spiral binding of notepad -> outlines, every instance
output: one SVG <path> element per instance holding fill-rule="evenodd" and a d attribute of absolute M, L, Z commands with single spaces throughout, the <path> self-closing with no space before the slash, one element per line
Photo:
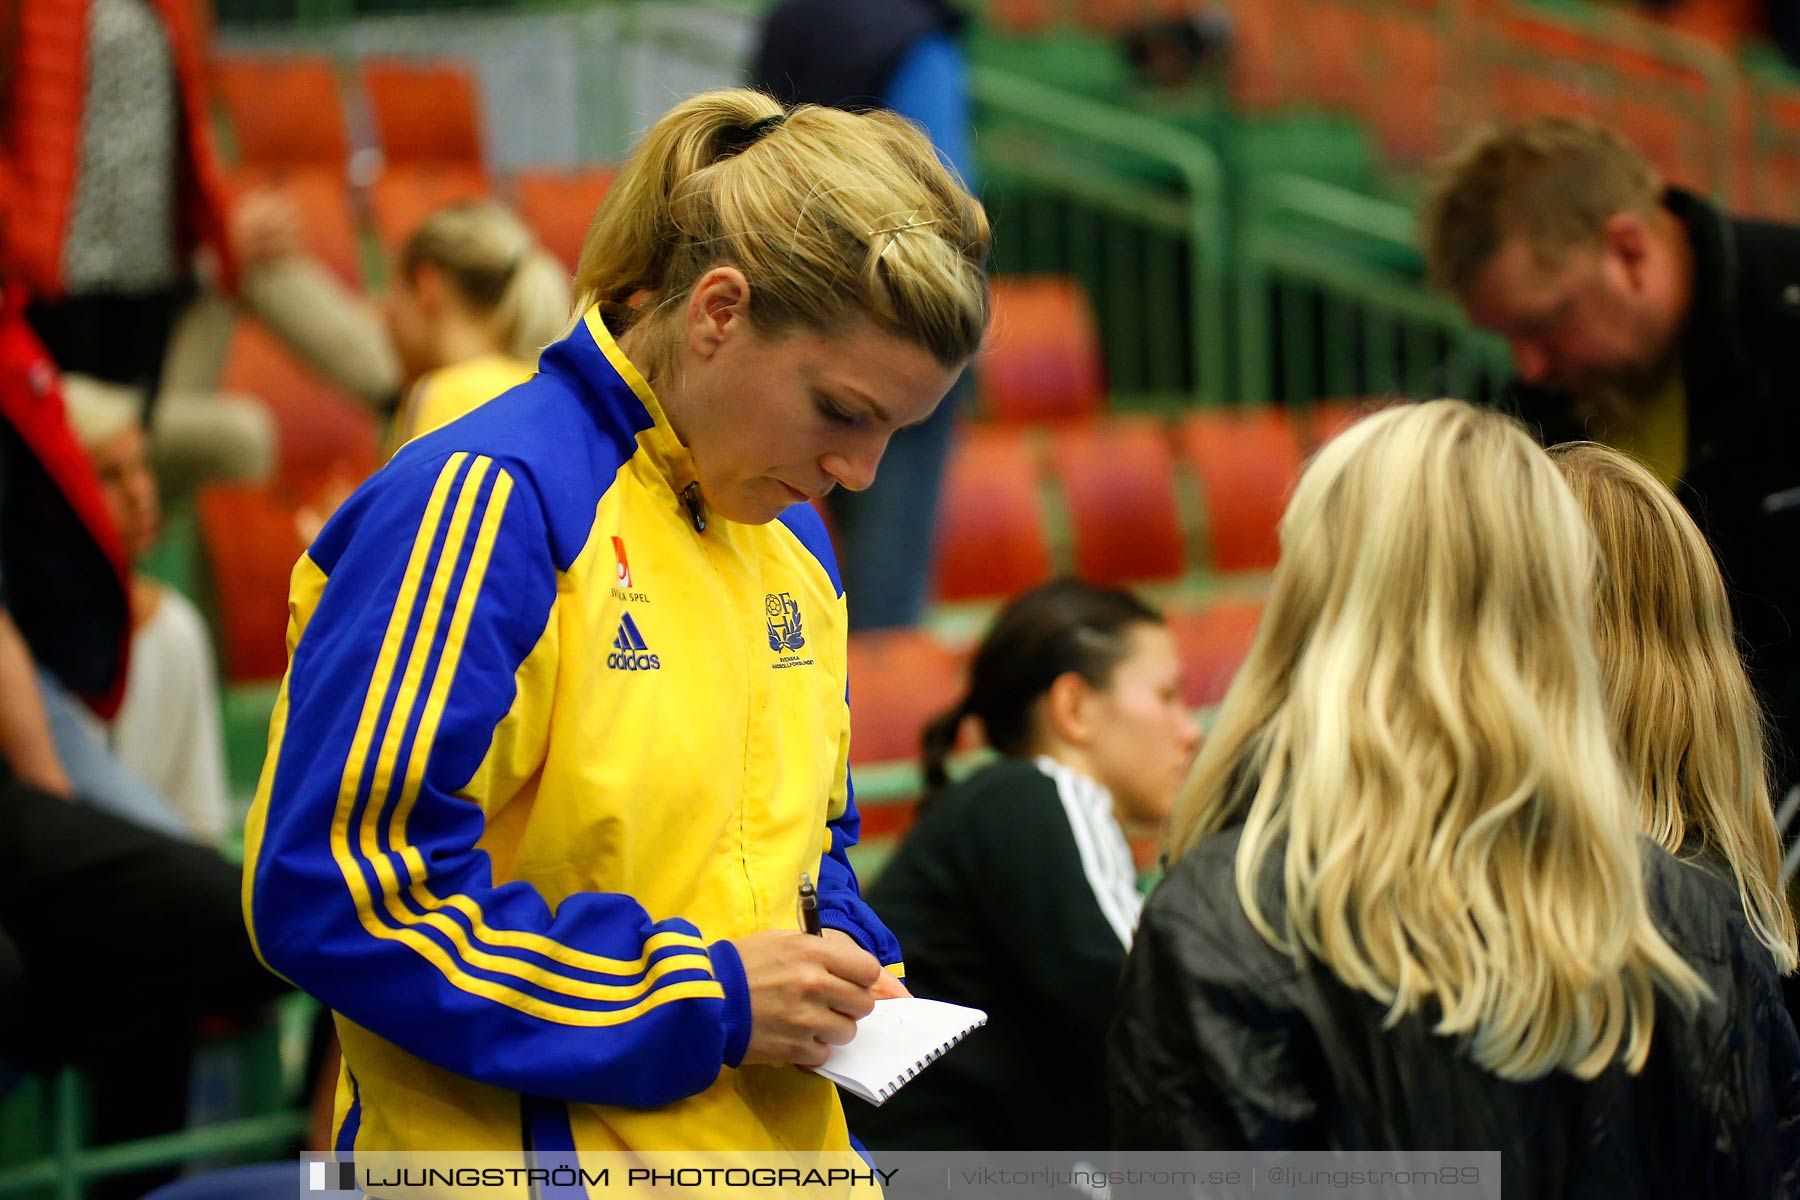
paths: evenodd
<path fill-rule="evenodd" d="M 909 1067 L 904 1075 L 890 1084 L 883 1086 L 877 1093 L 880 1102 L 884 1103 L 894 1095 L 928 1066 L 969 1035 L 977 1025 L 958 1034 L 948 1042 L 934 1049 L 930 1055 Z"/>

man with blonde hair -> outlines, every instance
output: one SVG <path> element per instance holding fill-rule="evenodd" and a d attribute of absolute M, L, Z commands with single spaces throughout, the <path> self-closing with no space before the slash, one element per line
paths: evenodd
<path fill-rule="evenodd" d="M 1699 196 L 1664 184 L 1641 154 L 1612 132 L 1578 119 L 1542 118 L 1480 134 L 1443 163 L 1421 213 L 1422 238 L 1433 279 L 1455 295 L 1474 324 L 1507 339 L 1519 374 L 1510 402 L 1547 443 L 1584 436 L 1634 453 L 1671 485 L 1711 539 L 1724 569 L 1761 695 L 1788 756 L 1779 777 L 1795 782 L 1792 760 L 1800 741 L 1800 228 L 1728 217 Z"/>

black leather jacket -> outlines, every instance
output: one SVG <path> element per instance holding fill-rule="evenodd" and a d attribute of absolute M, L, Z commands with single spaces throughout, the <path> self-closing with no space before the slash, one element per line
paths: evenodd
<path fill-rule="evenodd" d="M 1772 961 L 1745 925 L 1735 896 L 1714 877 L 1646 844 L 1646 883 L 1659 927 L 1709 985 L 1715 997 L 1692 1019 L 1660 999 L 1649 1062 L 1636 1077 L 1616 1067 L 1587 1083 L 1561 1072 L 1527 1083 L 1504 1082 L 1472 1061 L 1457 1040 L 1433 1034 L 1428 1020 L 1415 1014 L 1384 1030 L 1384 1005 L 1343 985 L 1319 963 L 1299 964 L 1261 939 L 1244 916 L 1232 879 L 1239 830 L 1214 837 L 1175 863 L 1150 900 L 1123 975 L 1119 1008 L 1109 1034 L 1108 1084 L 1117 1145 L 1123 1150 L 1296 1149 L 1495 1150 L 1503 1153 L 1503 1195 L 1527 1200 L 1567 1197 L 1785 1197 L 1800 1194 L 1800 1040 L 1782 1004 Z M 1270 856 L 1265 908 L 1279 912 L 1279 856 Z"/>

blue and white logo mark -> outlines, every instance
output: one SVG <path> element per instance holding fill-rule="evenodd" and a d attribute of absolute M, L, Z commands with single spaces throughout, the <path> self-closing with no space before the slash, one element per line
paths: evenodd
<path fill-rule="evenodd" d="M 607 658 L 607 665 L 610 669 L 630 671 L 659 670 L 661 665 L 659 656 L 649 652 L 644 638 L 629 612 L 622 615 L 613 644 L 613 650 Z"/>
<path fill-rule="evenodd" d="M 787 591 L 779 594 L 767 594 L 765 598 L 765 616 L 770 650 L 779 652 L 785 649 L 791 651 L 799 650 L 806 644 L 799 606 Z"/>

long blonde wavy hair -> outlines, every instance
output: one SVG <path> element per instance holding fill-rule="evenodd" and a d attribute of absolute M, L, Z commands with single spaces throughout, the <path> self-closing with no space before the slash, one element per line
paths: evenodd
<path fill-rule="evenodd" d="M 1435 1007 L 1437 1033 L 1465 1038 L 1475 1060 L 1502 1077 L 1527 1080 L 1559 1068 L 1589 1079 L 1617 1060 L 1636 1071 L 1648 1055 L 1658 988 L 1691 1007 L 1705 994 L 1704 984 L 1658 932 L 1647 906 L 1631 801 L 1613 747 L 1591 633 L 1593 543 L 1571 495 L 1545 454 L 1509 419 L 1456 400 L 1397 407 L 1368 418 L 1325 446 L 1305 471 L 1281 524 L 1282 552 L 1264 619 L 1179 801 L 1172 828 L 1175 855 L 1241 818 L 1245 826 L 1236 861 L 1237 892 L 1251 922 L 1272 945 L 1317 958 L 1346 984 L 1389 1005 L 1388 1021 Z M 1257 897 L 1268 858 L 1280 854 L 1285 913 L 1265 913 Z"/>
<path fill-rule="evenodd" d="M 1796 923 L 1780 880 L 1781 851 L 1769 792 L 1763 715 L 1741 657 L 1724 582 L 1710 546 L 1687 512 L 1651 471 L 1619 451 L 1585 441 L 1553 447 L 1549 453 L 1573 492 L 1598 543 L 1601 564 L 1596 589 L 1596 647 L 1625 772 L 1646 834 L 1674 853 L 1694 834 L 1720 855 L 1733 874 L 1748 923 L 1785 973 L 1796 969 Z"/>

